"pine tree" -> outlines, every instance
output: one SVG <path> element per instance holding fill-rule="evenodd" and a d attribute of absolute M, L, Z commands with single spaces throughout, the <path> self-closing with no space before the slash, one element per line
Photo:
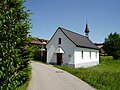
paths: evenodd
<path fill-rule="evenodd" d="M 25 6 L 22 4 L 26 1 L 24 0 L 0 0 L 0 90 L 13 90 L 18 86 L 22 84 L 26 81 L 28 76 L 27 73 L 26 74 L 29 58 L 29 54 L 28 50 L 24 48 L 25 45 L 29 43 L 27 39 L 28 30 L 31 28 L 30 24 L 30 20 L 29 16 L 30 16 L 29 10 L 25 10 Z"/>

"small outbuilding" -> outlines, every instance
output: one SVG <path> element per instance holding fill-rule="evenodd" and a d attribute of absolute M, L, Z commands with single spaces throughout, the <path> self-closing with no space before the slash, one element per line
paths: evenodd
<path fill-rule="evenodd" d="M 76 68 L 81 67 L 85 67 L 94 66 L 99 64 L 99 50 L 89 38 L 88 36 L 89 30 L 87 24 L 86 25 L 85 31 L 86 35 L 86 36 L 81 35 L 77 33 L 71 31 L 64 28 L 58 27 L 58 28 L 46 46 L 47 50 L 47 63 L 55 64 L 60 65 L 70 66 Z"/>

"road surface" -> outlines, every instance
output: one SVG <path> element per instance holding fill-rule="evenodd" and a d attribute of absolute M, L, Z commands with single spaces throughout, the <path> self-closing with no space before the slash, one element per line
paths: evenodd
<path fill-rule="evenodd" d="M 27 90 L 95 90 L 95 89 L 86 83 L 74 76 L 68 73 L 67 72 L 56 68 L 51 65 L 47 65 L 36 62 L 31 62 L 32 70 L 32 74 L 30 82 L 28 87 Z"/>

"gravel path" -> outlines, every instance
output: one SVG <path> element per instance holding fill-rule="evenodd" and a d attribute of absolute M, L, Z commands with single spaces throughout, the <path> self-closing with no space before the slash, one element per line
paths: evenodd
<path fill-rule="evenodd" d="M 27 90 L 96 90 L 90 86 L 86 83 L 74 76 L 70 74 L 65 71 L 52 67 L 54 66 L 48 65 L 47 65 L 35 62 L 33 62 L 31 63 L 32 69 L 32 76 L 30 82 L 30 83 Z"/>

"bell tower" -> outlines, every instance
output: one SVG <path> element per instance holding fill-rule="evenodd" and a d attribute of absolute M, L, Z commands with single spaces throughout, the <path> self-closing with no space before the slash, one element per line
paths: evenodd
<path fill-rule="evenodd" d="M 90 30 L 89 31 L 87 20 L 86 21 L 86 27 L 84 33 L 85 31 L 85 35 L 88 39 L 89 38 L 89 34 Z"/>

